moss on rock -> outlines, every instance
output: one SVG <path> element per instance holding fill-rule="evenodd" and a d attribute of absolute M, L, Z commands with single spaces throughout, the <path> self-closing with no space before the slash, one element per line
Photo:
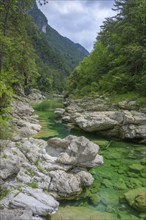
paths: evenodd
<path fill-rule="evenodd" d="M 126 199 L 128 202 L 130 206 L 131 206 L 140 212 L 142 212 L 146 213 L 146 187 L 143 187 L 139 188 L 131 190 L 124 194 Z"/>

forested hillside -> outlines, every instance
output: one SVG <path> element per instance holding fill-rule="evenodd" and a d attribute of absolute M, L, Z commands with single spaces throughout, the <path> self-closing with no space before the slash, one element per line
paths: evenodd
<path fill-rule="evenodd" d="M 0 137 L 3 130 L 5 134 L 4 129 L 7 123 L 9 108 L 11 99 L 14 93 L 22 88 L 27 95 L 29 89 L 35 82 L 38 76 L 38 72 L 37 68 L 35 51 L 26 30 L 27 24 L 31 22 L 29 18 L 26 14 L 26 12 L 31 5 L 31 0 L 26 1 L 8 0 L 9 1 L 0 0 L 0 43 L 1 41 L 0 50 L 0 125 L 1 123 L 0 130 Z"/>
<path fill-rule="evenodd" d="M 114 17 L 106 19 L 97 38 L 93 51 L 89 57 L 85 58 L 77 68 L 73 72 L 68 79 L 67 88 L 68 91 L 76 96 L 81 96 L 101 94 L 105 94 L 111 96 L 115 94 L 134 94 L 140 96 L 146 96 L 146 0 L 115 0 L 114 10 L 118 14 Z"/>

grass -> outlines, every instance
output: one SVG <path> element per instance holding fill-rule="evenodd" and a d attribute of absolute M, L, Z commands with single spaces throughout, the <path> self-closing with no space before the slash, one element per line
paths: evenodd
<path fill-rule="evenodd" d="M 111 94 L 111 96 L 109 97 L 111 101 L 111 102 L 116 103 L 126 100 L 131 101 L 136 101 L 139 106 L 142 107 L 146 107 L 146 97 L 143 97 L 138 94 L 131 92 L 123 94 Z"/>
<path fill-rule="evenodd" d="M 25 173 L 31 177 L 33 177 L 35 174 L 33 170 L 26 170 Z"/>
<path fill-rule="evenodd" d="M 10 192 L 11 191 L 7 189 L 5 190 L 0 190 L 0 200 L 1 200 L 7 196 Z"/>
<path fill-rule="evenodd" d="M 7 156 L 8 155 L 2 154 L 4 155 L 0 155 L 0 158 L 5 158 L 6 160 Z"/>
<path fill-rule="evenodd" d="M 127 100 L 130 101 L 136 101 L 139 106 L 142 107 L 146 107 L 146 97 L 142 96 L 141 96 L 138 94 L 133 92 L 129 92 L 122 94 L 118 94 L 114 92 L 112 93 L 103 93 L 91 92 L 93 93 L 89 93 L 88 96 L 80 95 L 79 96 L 80 92 L 78 95 L 70 95 L 70 98 L 73 99 L 84 99 L 85 97 L 94 98 L 98 96 L 103 95 L 104 97 L 108 97 L 110 99 L 111 103 L 113 103 L 117 104 L 119 102 Z"/>
<path fill-rule="evenodd" d="M 38 188 L 38 183 L 36 182 L 31 182 L 27 184 L 29 187 L 34 188 Z"/>

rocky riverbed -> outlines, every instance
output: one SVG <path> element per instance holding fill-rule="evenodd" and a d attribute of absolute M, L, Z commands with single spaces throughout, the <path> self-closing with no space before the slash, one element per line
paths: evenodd
<path fill-rule="evenodd" d="M 103 164 L 103 158 L 98 154 L 99 146 L 93 143 L 83 136 L 79 137 L 71 135 L 63 139 L 57 138 L 53 138 L 48 141 L 33 138 L 32 136 L 38 132 L 41 128 L 38 119 L 29 103 L 29 99 L 17 97 L 17 99 L 12 103 L 13 111 L 12 115 L 14 119 L 11 124 L 13 127 L 14 133 L 11 140 L 0 140 L 1 153 L 0 158 L 0 170 L 1 168 L 0 177 L 1 190 L 0 211 L 0 218 L 4 220 L 24 220 L 28 219 L 38 220 L 43 219 L 47 216 L 57 212 L 59 205 L 58 200 L 76 198 L 81 193 L 83 188 L 92 184 L 94 179 L 88 171 L 89 168 Z"/>
<path fill-rule="evenodd" d="M 78 127 L 86 132 L 95 133 L 110 137 L 114 137 L 119 138 L 125 140 L 131 140 L 135 141 L 139 143 L 146 143 L 146 109 L 139 106 L 136 101 L 123 101 L 116 104 L 111 104 L 108 98 L 101 97 L 97 97 L 93 99 L 90 98 L 74 100 L 67 100 L 64 104 L 66 109 L 56 109 L 55 113 L 57 117 L 61 117 L 63 122 L 67 123 L 71 127 Z"/>

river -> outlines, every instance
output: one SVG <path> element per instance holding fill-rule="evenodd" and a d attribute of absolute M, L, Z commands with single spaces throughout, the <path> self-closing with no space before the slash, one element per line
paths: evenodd
<path fill-rule="evenodd" d="M 99 137 L 97 134 L 91 134 L 83 132 L 79 130 L 73 130 L 64 125 L 60 121 L 56 121 L 54 113 L 55 108 L 62 107 L 62 102 L 58 100 L 53 99 L 53 100 L 44 101 L 38 105 L 34 106 L 36 114 L 38 114 L 40 122 L 42 126 L 42 130 L 37 134 L 36 138 L 41 138 L 46 140 L 51 137 L 59 137 L 63 138 L 70 134 L 76 135 L 78 136 L 82 135 L 86 137 L 90 140 L 96 143 L 100 146 L 100 153 L 104 158 L 104 164 L 99 167 L 93 168 L 89 171 L 91 172 L 95 180 L 92 186 L 84 190 L 80 197 L 74 200 L 60 201 L 60 207 L 58 213 L 51 217 L 52 220 L 97 220 L 105 220 L 107 219 L 112 220 L 116 219 L 127 220 L 137 220 L 139 219 L 144 220 L 143 214 L 141 217 L 139 212 L 130 207 L 124 197 L 124 193 L 130 190 L 142 187 L 146 187 L 146 171 L 145 167 L 146 161 L 146 146 L 128 142 L 123 142 L 116 140 L 110 140 Z"/>

